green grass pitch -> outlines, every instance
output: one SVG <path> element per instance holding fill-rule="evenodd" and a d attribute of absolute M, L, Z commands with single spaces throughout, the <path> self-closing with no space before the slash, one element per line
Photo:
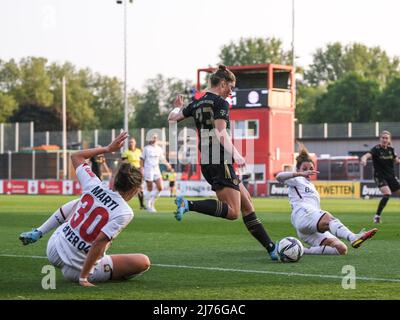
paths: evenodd
<path fill-rule="evenodd" d="M 2 195 L 0 201 L 0 299 L 264 299 L 400 299 L 400 201 L 391 199 L 383 214 L 383 224 L 379 225 L 379 231 L 375 237 L 357 250 L 350 248 L 347 256 L 305 256 L 297 263 L 288 264 L 272 262 L 256 240 L 249 234 L 241 220 L 228 221 L 193 213 L 186 215 L 183 221 L 177 222 L 173 217 L 173 200 L 168 198 L 159 199 L 156 206 L 159 213 L 139 212 L 137 198 L 131 201 L 136 217 L 113 243 L 108 253 L 132 253 L 139 252 L 147 254 L 153 263 L 151 269 L 140 277 L 121 283 L 103 283 L 94 288 L 84 288 L 65 280 L 57 269 L 56 290 L 42 290 L 42 267 L 48 263 L 44 257 L 48 234 L 36 244 L 25 246 L 19 243 L 18 234 L 37 226 L 61 205 L 73 198 L 65 196 L 10 196 Z M 372 219 L 378 200 L 322 200 L 322 206 L 344 222 L 352 231 L 359 231 L 362 227 L 373 228 Z M 257 214 L 275 241 L 286 236 L 296 236 L 290 222 L 290 210 L 287 199 L 254 199 Z M 342 268 L 347 265 L 354 266 L 357 277 L 355 289 L 342 289 Z"/>

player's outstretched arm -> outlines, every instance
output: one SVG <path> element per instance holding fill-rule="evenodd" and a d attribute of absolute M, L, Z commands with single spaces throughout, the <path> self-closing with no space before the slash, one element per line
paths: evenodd
<path fill-rule="evenodd" d="M 369 152 L 368 152 L 362 156 L 360 160 L 360 163 L 364 166 L 366 166 L 368 159 L 370 159 L 372 156 L 373 155 Z"/>
<path fill-rule="evenodd" d="M 81 164 L 85 163 L 86 159 L 96 156 L 103 153 L 108 153 L 117 151 L 122 147 L 124 142 L 128 136 L 128 133 L 123 131 L 107 146 L 105 147 L 101 147 L 89 149 L 78 151 L 72 154 L 71 157 L 72 163 L 75 169 L 81 165 Z"/>
<path fill-rule="evenodd" d="M 93 243 L 87 255 L 80 275 L 79 282 L 80 286 L 90 287 L 94 285 L 88 281 L 88 276 L 89 278 L 90 271 L 93 267 L 98 259 L 102 257 L 110 241 L 106 234 L 101 231 Z"/>
<path fill-rule="evenodd" d="M 37 241 L 44 235 L 49 232 L 53 230 L 65 222 L 75 211 L 79 201 L 79 199 L 75 199 L 65 204 L 54 212 L 41 226 L 31 231 L 20 233 L 19 239 L 23 245 L 27 245 L 33 243 Z"/>
<path fill-rule="evenodd" d="M 276 178 L 278 182 L 284 183 L 285 181 L 293 178 L 302 176 L 303 177 L 309 177 L 309 176 L 318 174 L 319 172 L 315 170 L 307 170 L 309 171 L 293 172 L 281 172 L 277 174 Z"/>

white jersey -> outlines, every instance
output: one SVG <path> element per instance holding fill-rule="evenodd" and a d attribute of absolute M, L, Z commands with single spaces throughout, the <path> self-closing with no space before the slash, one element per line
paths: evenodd
<path fill-rule="evenodd" d="M 313 184 L 308 180 L 304 177 L 295 177 L 285 181 L 289 188 L 289 200 L 292 208 L 292 212 L 294 212 L 301 208 L 307 207 L 311 207 L 316 209 L 320 209 L 320 197 L 318 192 Z"/>
<path fill-rule="evenodd" d="M 89 165 L 83 164 L 77 168 L 76 173 L 82 187 L 83 192 L 75 211 L 66 222 L 61 225 L 55 232 L 56 237 L 55 244 L 58 253 L 64 264 L 77 269 L 82 268 L 88 252 L 97 237 L 101 231 L 111 240 L 117 236 L 128 223 L 133 219 L 133 211 L 119 193 L 113 191 L 96 176 L 92 171 Z"/>
<path fill-rule="evenodd" d="M 159 168 L 160 161 L 165 161 L 164 153 L 162 148 L 159 146 L 155 144 L 149 144 L 144 147 L 143 154 L 142 152 L 141 158 L 144 162 L 144 170 L 153 170 Z"/>

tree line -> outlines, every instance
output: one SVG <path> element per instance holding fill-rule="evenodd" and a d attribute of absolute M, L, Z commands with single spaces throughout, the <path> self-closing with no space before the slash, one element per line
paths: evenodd
<path fill-rule="evenodd" d="M 297 80 L 296 117 L 300 123 L 394 121 L 400 121 L 400 58 L 390 57 L 381 47 L 369 47 L 360 43 L 342 44 L 336 41 L 316 50 L 313 54 L 312 62 L 308 67 L 296 66 Z M 0 122 L 18 122 L 34 121 L 36 131 L 61 130 L 61 80 L 64 75 L 67 80 L 67 101 L 68 105 L 67 122 L 69 130 L 102 128 L 106 129 L 123 127 L 123 84 L 120 79 L 96 73 L 87 68 L 79 69 L 71 63 L 52 63 L 41 57 L 28 57 L 17 61 L 11 59 L 7 61 L 0 60 Z M 146 127 L 150 128 L 167 126 L 167 114 L 177 93 L 186 93 L 188 98 L 193 88 L 193 82 L 185 80 L 158 75 L 154 78 L 148 79 L 141 91 L 131 89 L 129 93 L 130 121 L 130 128 Z M 228 65 L 237 65 L 267 63 L 292 64 L 292 51 L 284 50 L 282 40 L 275 38 L 242 38 L 226 44 L 220 50 L 218 63 Z"/>
<path fill-rule="evenodd" d="M 82 130 L 99 128 L 104 129 L 123 128 L 124 100 L 123 83 L 120 79 L 95 73 L 88 68 L 80 69 L 68 62 L 62 64 L 54 63 L 49 63 L 47 59 L 40 57 L 28 57 L 17 62 L 13 59 L 6 61 L 0 60 L 0 122 L 34 122 L 36 131 L 56 131 L 61 130 L 62 122 L 62 76 L 66 77 L 67 123 L 68 130 Z M 148 128 L 165 126 L 168 110 L 177 94 L 187 91 L 192 84 L 188 81 L 173 78 L 169 78 L 159 75 L 153 79 L 147 80 L 142 93 L 134 89 L 129 91 L 128 96 L 130 116 L 130 128 L 148 127 Z"/>

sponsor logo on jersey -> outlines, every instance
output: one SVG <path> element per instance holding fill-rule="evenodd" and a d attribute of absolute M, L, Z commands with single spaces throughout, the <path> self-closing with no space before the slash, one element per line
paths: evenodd
<path fill-rule="evenodd" d="M 91 247 L 91 245 L 82 240 L 71 228 L 68 223 L 62 230 L 63 233 L 67 241 L 69 242 L 76 248 L 80 251 L 84 252 L 86 254 L 88 253 Z"/>

